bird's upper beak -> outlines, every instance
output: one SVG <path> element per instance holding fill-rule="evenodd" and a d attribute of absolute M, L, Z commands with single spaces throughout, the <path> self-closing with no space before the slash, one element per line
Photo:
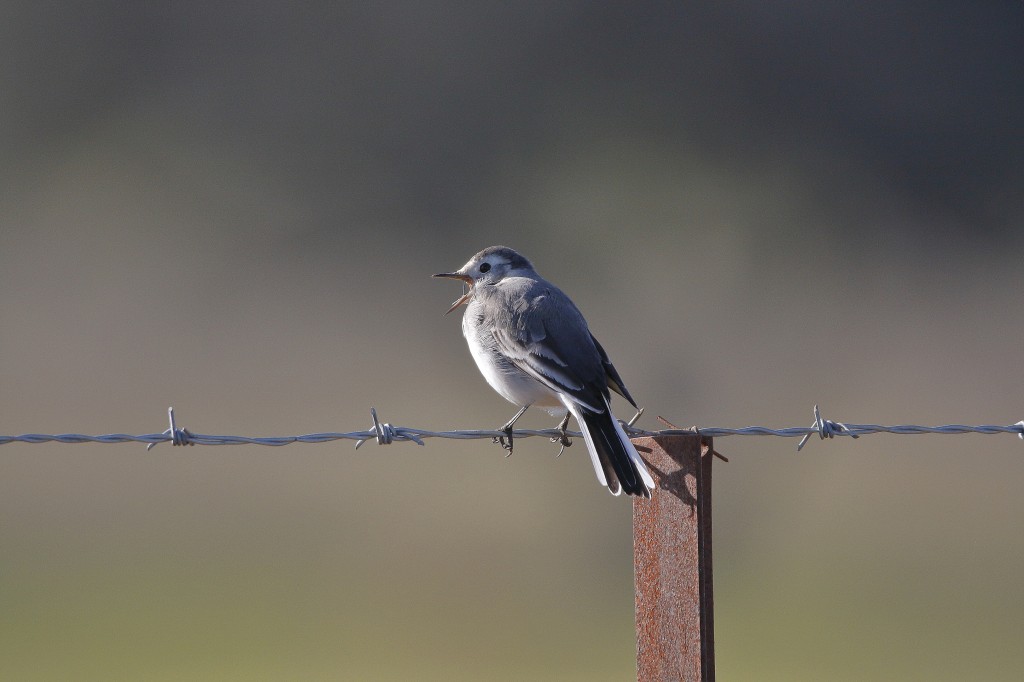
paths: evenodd
<path fill-rule="evenodd" d="M 469 288 L 461 297 L 456 300 L 446 312 L 445 315 L 450 313 L 461 305 L 468 302 L 472 295 L 473 279 L 469 276 L 456 271 L 451 273 L 442 273 L 434 274 L 432 277 L 457 279 L 465 283 Z"/>

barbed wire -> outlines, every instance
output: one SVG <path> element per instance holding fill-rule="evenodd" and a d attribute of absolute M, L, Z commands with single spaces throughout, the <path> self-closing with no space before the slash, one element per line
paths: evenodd
<path fill-rule="evenodd" d="M 507 435 L 503 430 L 465 430 L 435 431 L 380 423 L 375 408 L 371 408 L 372 428 L 365 431 L 316 433 L 292 436 L 252 437 L 245 436 L 198 434 L 177 426 L 173 406 L 168 411 L 169 428 L 161 433 L 134 435 L 116 433 L 103 435 L 65 434 L 25 434 L 14 436 L 0 436 L 0 445 L 15 443 L 39 444 L 44 443 L 147 443 L 147 450 L 160 443 L 170 442 L 173 446 L 216 445 L 257 445 L 278 447 L 298 443 L 326 443 L 341 440 L 356 440 L 356 450 L 365 442 L 375 439 L 378 445 L 387 445 L 397 441 L 408 441 L 423 446 L 427 438 L 462 439 L 492 439 Z M 814 423 L 808 427 L 792 427 L 777 429 L 761 426 L 734 428 L 715 427 L 684 429 L 674 428 L 652 431 L 633 427 L 642 413 L 642 409 L 629 421 L 621 424 L 630 437 L 643 437 L 697 434 L 710 437 L 745 436 L 801 437 L 796 450 L 801 451 L 813 434 L 822 439 L 846 436 L 856 439 L 864 435 L 883 433 L 902 435 L 931 434 L 1015 434 L 1024 441 L 1024 420 L 1012 425 L 969 425 L 953 424 L 937 426 L 857 424 L 838 422 L 822 418 L 817 404 L 814 408 Z M 561 429 L 517 429 L 512 432 L 514 438 L 541 437 L 556 439 L 563 435 Z M 564 436 L 581 437 L 581 432 L 565 431 Z"/>

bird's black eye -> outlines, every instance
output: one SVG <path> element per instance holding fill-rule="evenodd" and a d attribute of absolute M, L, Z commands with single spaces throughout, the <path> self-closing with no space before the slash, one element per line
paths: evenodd
<path fill-rule="evenodd" d="M 483 262 L 479 267 L 479 271 L 482 273 L 487 273 L 491 268 L 491 264 L 487 262 Z"/>

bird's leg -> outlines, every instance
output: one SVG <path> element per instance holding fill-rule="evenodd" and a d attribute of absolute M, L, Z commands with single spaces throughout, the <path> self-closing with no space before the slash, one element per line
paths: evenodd
<path fill-rule="evenodd" d="M 514 424 L 525 412 L 529 407 L 529 405 L 525 405 L 503 426 L 499 430 L 505 433 L 505 437 L 498 437 L 494 438 L 494 442 L 500 443 L 502 447 L 508 451 L 506 457 L 511 456 L 513 449 L 513 440 L 512 433 Z"/>
<path fill-rule="evenodd" d="M 572 442 L 567 435 L 566 430 L 570 416 L 568 411 L 565 416 L 558 426 L 558 428 L 561 433 L 560 437 L 551 438 L 551 442 L 557 442 L 561 444 L 561 447 L 557 456 L 561 455 L 565 448 L 571 446 Z"/>

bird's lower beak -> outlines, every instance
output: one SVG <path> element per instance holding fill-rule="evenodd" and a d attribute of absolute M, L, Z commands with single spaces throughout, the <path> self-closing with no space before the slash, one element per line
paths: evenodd
<path fill-rule="evenodd" d="M 442 273 L 434 274 L 432 277 L 456 279 L 461 281 L 468 286 L 467 290 L 461 297 L 457 299 L 445 313 L 447 315 L 460 306 L 468 302 L 472 295 L 472 291 L 473 281 L 471 277 L 457 272 L 451 273 Z"/>

